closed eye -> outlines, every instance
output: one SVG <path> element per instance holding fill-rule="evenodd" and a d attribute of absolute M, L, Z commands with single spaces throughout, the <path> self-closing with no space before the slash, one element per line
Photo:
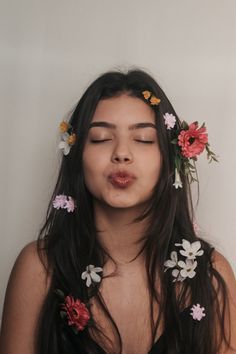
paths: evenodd
<path fill-rule="evenodd" d="M 148 144 L 152 144 L 155 142 L 153 141 L 148 141 L 135 139 L 136 143 L 137 142 Z M 106 141 L 110 141 L 112 139 L 104 139 L 102 140 L 91 140 L 91 143 L 101 143 Z"/>
<path fill-rule="evenodd" d="M 111 140 L 112 139 L 105 139 L 101 140 L 91 140 L 91 143 L 100 143 Z"/>
<path fill-rule="evenodd" d="M 153 141 L 138 140 L 136 139 L 135 141 L 148 144 L 152 144 L 155 142 Z"/>

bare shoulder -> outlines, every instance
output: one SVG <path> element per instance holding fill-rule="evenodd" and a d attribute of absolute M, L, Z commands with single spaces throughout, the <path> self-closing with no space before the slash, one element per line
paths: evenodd
<path fill-rule="evenodd" d="M 234 273 L 232 268 L 229 262 L 222 254 L 215 250 L 212 255 L 212 260 L 213 266 L 220 274 L 224 280 L 226 285 L 228 296 L 229 301 L 229 305 L 226 312 L 224 326 L 227 336 L 229 335 L 230 340 L 230 344 L 233 348 L 230 349 L 223 346 L 220 354 L 227 354 L 236 353 L 236 325 L 235 327 L 236 321 L 236 281 Z M 220 302 L 223 300 L 220 293 L 219 298 Z"/>
<path fill-rule="evenodd" d="M 236 299 L 236 281 L 235 277 L 234 272 L 228 260 L 219 252 L 215 250 L 214 251 L 212 255 L 212 260 L 213 266 L 221 275 L 226 283 L 226 284 L 230 291 L 231 293 L 232 291 L 235 296 Z"/>
<path fill-rule="evenodd" d="M 46 270 L 38 255 L 36 242 L 32 242 L 24 247 L 19 254 L 12 269 L 7 288 L 5 297 L 0 342 L 0 351 L 1 353 L 4 347 L 4 354 L 10 354 L 20 352 L 27 354 L 34 354 L 34 347 L 37 323 L 40 311 L 50 285 L 50 278 L 47 274 Z"/>

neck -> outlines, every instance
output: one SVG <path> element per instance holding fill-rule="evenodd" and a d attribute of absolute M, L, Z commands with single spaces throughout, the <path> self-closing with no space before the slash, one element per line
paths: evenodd
<path fill-rule="evenodd" d="M 112 258 L 118 263 L 116 264 L 124 265 L 131 261 L 138 253 L 143 245 L 144 241 L 142 238 L 145 232 L 147 225 L 147 219 L 134 223 L 133 220 L 143 211 L 143 207 L 135 208 L 112 208 L 105 205 L 102 205 L 95 202 L 94 207 L 95 219 L 96 227 L 98 231 L 98 238 L 101 244 Z M 143 253 L 133 262 L 139 262 L 144 260 Z"/>

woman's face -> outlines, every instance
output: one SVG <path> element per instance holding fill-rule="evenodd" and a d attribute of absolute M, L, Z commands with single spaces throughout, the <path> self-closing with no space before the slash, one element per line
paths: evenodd
<path fill-rule="evenodd" d="M 98 104 L 91 123 L 83 154 L 83 166 L 86 186 L 95 199 L 96 202 L 108 205 L 114 208 L 128 208 L 138 206 L 145 205 L 152 195 L 153 189 L 157 182 L 160 174 L 161 164 L 161 157 L 157 137 L 154 112 L 151 107 L 140 99 L 123 94 L 118 97 L 102 100 Z"/>

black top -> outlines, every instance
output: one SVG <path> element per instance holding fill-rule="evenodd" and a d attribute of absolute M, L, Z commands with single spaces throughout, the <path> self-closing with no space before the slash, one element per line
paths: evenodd
<path fill-rule="evenodd" d="M 184 330 L 183 336 L 184 336 L 183 340 L 183 344 L 179 351 L 180 354 L 184 354 L 184 353 L 188 354 L 191 352 L 189 352 L 191 344 L 191 334 L 193 326 L 190 324 L 194 325 L 194 321 L 197 324 L 195 320 L 190 316 L 190 307 L 188 307 L 180 313 L 180 319 L 181 323 L 186 330 Z M 163 333 L 154 344 L 150 351 L 146 354 L 166 354 L 167 352 L 167 342 L 171 340 L 171 330 L 165 330 Z M 108 354 L 96 343 L 95 343 L 97 348 L 99 352 L 99 354 Z"/>

